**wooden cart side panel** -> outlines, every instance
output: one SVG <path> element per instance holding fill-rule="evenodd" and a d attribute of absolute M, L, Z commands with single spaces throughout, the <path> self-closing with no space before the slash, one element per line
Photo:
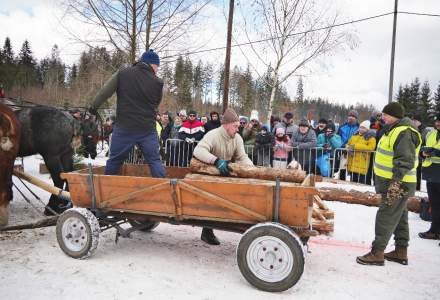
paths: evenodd
<path fill-rule="evenodd" d="M 219 182 L 210 182 L 195 180 L 187 180 L 186 178 L 180 186 L 183 214 L 185 216 L 195 216 L 233 220 L 260 222 L 270 220 L 271 216 L 267 217 L 268 205 L 268 197 L 272 197 L 273 193 L 273 188 L 268 186 L 260 185 L 249 185 Z M 185 188 L 185 184 L 195 187 L 195 189 Z"/>
<path fill-rule="evenodd" d="M 302 187 L 285 187 L 281 188 L 280 195 L 280 223 L 285 224 L 289 226 L 306 227 L 310 224 L 311 220 L 311 210 L 308 208 L 312 206 L 313 196 L 317 194 L 316 188 Z"/>
<path fill-rule="evenodd" d="M 106 209 L 119 209 L 140 210 L 158 212 L 169 214 L 174 214 L 175 208 L 171 192 L 171 186 L 168 179 L 141 177 L 114 176 L 94 175 L 95 192 L 98 207 L 102 207 L 103 202 Z M 69 185 L 74 205 L 82 207 L 91 207 L 91 192 L 89 186 L 89 176 L 85 174 L 69 174 Z M 108 202 L 113 199 L 120 200 L 113 203 Z M 153 186 L 153 190 L 148 188 Z"/>

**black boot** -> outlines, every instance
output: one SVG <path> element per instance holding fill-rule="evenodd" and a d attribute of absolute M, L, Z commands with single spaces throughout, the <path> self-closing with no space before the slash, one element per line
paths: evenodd
<path fill-rule="evenodd" d="M 421 232 L 418 234 L 420 238 L 425 239 L 440 240 L 440 233 L 437 233 L 430 230 L 429 230 L 425 232 Z"/>
<path fill-rule="evenodd" d="M 213 230 L 214 229 L 207 228 L 203 228 L 201 236 L 201 240 L 211 245 L 219 245 L 220 243 L 216 236 L 214 235 Z"/>

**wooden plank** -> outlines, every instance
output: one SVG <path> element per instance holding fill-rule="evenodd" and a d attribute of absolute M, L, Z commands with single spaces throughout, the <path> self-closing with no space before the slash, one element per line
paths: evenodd
<path fill-rule="evenodd" d="M 232 202 L 226 199 L 209 192 L 208 192 L 182 181 L 177 182 L 183 190 L 184 189 L 196 195 L 201 195 L 207 200 L 238 213 L 255 218 L 260 221 L 265 221 L 266 217 L 247 208 Z"/>
<path fill-rule="evenodd" d="M 150 192 L 154 192 L 169 186 L 169 182 L 167 181 L 155 185 L 149 186 L 148 187 L 125 194 L 112 198 L 101 203 L 100 204 L 100 208 L 107 208 L 111 206 L 116 206 L 120 204 L 129 204 L 140 200 L 133 197 L 135 197 Z"/>

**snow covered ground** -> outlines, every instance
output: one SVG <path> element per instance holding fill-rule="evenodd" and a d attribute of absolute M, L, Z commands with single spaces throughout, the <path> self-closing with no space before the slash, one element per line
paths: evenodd
<path fill-rule="evenodd" d="M 411 244 L 409 250 L 409 267 L 386 261 L 385 267 L 373 267 L 357 265 L 354 258 L 367 252 L 374 234 L 374 219 L 377 208 L 333 202 L 327 202 L 335 212 L 335 232 L 331 237 L 323 236 L 312 238 L 309 243 L 305 272 L 297 285 L 285 292 L 272 294 L 255 289 L 241 275 L 236 262 L 236 247 L 240 238 L 239 234 L 219 231 L 215 232 L 221 241 L 221 246 L 209 246 L 200 240 L 201 229 L 196 227 L 162 224 L 150 233 L 134 232 L 131 239 L 121 239 L 115 245 L 115 230 L 102 232 L 96 254 L 85 260 L 76 260 L 66 256 L 58 247 L 54 227 L 16 232 L 0 233 L 0 299 L 219 299 L 399 299 L 439 299 L 440 291 L 440 248 L 437 241 L 429 241 L 418 238 L 417 233 L 428 229 L 429 223 L 421 220 L 417 214 L 410 213 Z M 15 195 L 10 207 L 11 213 L 10 223 L 15 224 L 37 219 L 41 216 L 26 203 L 18 192 L 14 191 Z M 48 175 L 38 175 L 39 157 L 25 158 L 25 170 L 30 173 L 50 182 Z M 35 188 L 45 202 L 49 198 L 47 193 Z M 96 163 L 102 164 L 104 160 L 101 156 Z"/>

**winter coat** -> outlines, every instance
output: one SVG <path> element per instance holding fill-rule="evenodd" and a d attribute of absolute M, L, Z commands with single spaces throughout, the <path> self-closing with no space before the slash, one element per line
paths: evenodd
<path fill-rule="evenodd" d="M 369 168 L 370 160 L 372 153 L 367 151 L 374 151 L 376 147 L 375 131 L 371 130 L 360 136 L 359 132 L 355 133 L 350 139 L 346 145 L 347 146 L 353 145 L 353 151 L 349 151 L 347 167 L 349 172 L 356 173 L 364 175 L 367 174 Z"/>
<path fill-rule="evenodd" d="M 154 70 L 148 65 L 142 62 L 139 62 L 134 65 L 114 73 L 97 94 L 91 108 L 98 109 L 115 91 L 117 95 L 116 116 L 116 126 L 138 132 L 152 131 L 155 129 L 156 112 L 162 98 L 163 81 L 156 76 Z"/>
<path fill-rule="evenodd" d="M 276 129 L 279 128 L 283 128 L 285 129 L 285 133 L 291 138 L 294 132 L 295 132 L 298 130 L 298 126 L 293 123 L 291 123 L 287 124 L 283 121 L 278 123 L 274 126 L 274 130 L 272 131 L 276 132 Z"/>
<path fill-rule="evenodd" d="M 409 129 L 408 129 L 401 132 L 394 143 L 393 174 L 392 179 L 387 179 L 379 176 L 375 176 L 375 183 L 376 193 L 386 193 L 389 185 L 391 181 L 401 181 L 406 174 L 414 167 L 416 149 L 420 142 L 418 134 Z M 398 126 L 411 126 L 411 121 L 409 118 L 405 117 L 392 126 L 388 126 L 384 134 L 389 134 L 392 130 Z M 413 191 L 416 183 L 412 183 L 403 182 L 401 183 L 409 189 Z"/>
<path fill-rule="evenodd" d="M 317 139 L 314 130 L 310 129 L 306 132 L 308 133 L 303 134 L 298 130 L 293 133 L 291 140 L 291 144 L 293 147 L 297 147 L 299 149 L 308 149 L 316 147 L 317 143 Z"/>
<path fill-rule="evenodd" d="M 259 124 L 258 125 L 253 127 L 250 129 L 249 130 L 246 126 L 243 130 L 242 136 L 243 136 L 244 145 L 248 146 L 253 145 L 251 146 L 255 145 L 255 142 L 257 134 L 261 131 L 261 128 Z"/>
<path fill-rule="evenodd" d="M 341 148 L 342 144 L 342 142 L 341 137 L 337 134 L 333 134 L 330 138 L 328 137 L 323 133 L 324 134 L 320 134 L 317 139 L 317 147 L 324 147 L 325 144 L 329 144 L 331 147 L 332 153 L 335 149 L 340 148 Z M 321 153 L 323 152 L 318 150 L 318 157 Z"/>
<path fill-rule="evenodd" d="M 432 163 L 430 166 L 422 168 L 422 173 L 423 179 L 428 180 L 426 181 L 440 183 L 440 164 L 438 163 Z M 437 142 L 439 142 L 440 140 L 440 130 L 437 130 Z M 440 153 L 435 152 L 434 155 L 436 156 L 440 156 Z M 440 151 L 436 149 L 435 149 L 434 151 Z"/>
<path fill-rule="evenodd" d="M 263 135 L 260 133 L 258 133 L 255 140 L 255 149 L 259 155 L 264 153 L 265 154 L 271 153 L 270 152 L 272 147 L 274 143 L 274 138 L 272 134 L 271 133 L 267 133 Z"/>
<path fill-rule="evenodd" d="M 227 133 L 223 126 L 219 126 L 221 127 L 214 129 L 207 133 L 194 149 L 193 156 L 202 161 L 209 164 L 214 164 L 217 158 L 226 160 L 249 166 L 253 166 L 253 164 L 244 150 L 243 140 L 240 135 L 236 134 L 232 139 Z"/>
<path fill-rule="evenodd" d="M 204 135 L 204 129 L 203 125 L 199 120 L 195 120 L 191 122 L 190 120 L 185 120 L 179 130 L 179 139 L 184 140 L 184 142 L 187 138 L 192 139 L 194 139 L 194 141 L 198 141 L 202 139 Z"/>
<path fill-rule="evenodd" d="M 358 131 L 359 127 L 359 123 L 357 123 L 351 124 L 347 122 L 342 126 L 340 127 L 337 133 L 341 137 L 342 143 L 341 147 L 345 147 L 346 144 L 354 133 Z"/>
<path fill-rule="evenodd" d="M 274 152 L 273 157 L 276 158 L 286 160 L 287 163 L 288 155 L 289 151 L 292 149 L 290 145 L 290 138 L 287 136 L 286 140 L 279 140 L 275 138 Z"/>

